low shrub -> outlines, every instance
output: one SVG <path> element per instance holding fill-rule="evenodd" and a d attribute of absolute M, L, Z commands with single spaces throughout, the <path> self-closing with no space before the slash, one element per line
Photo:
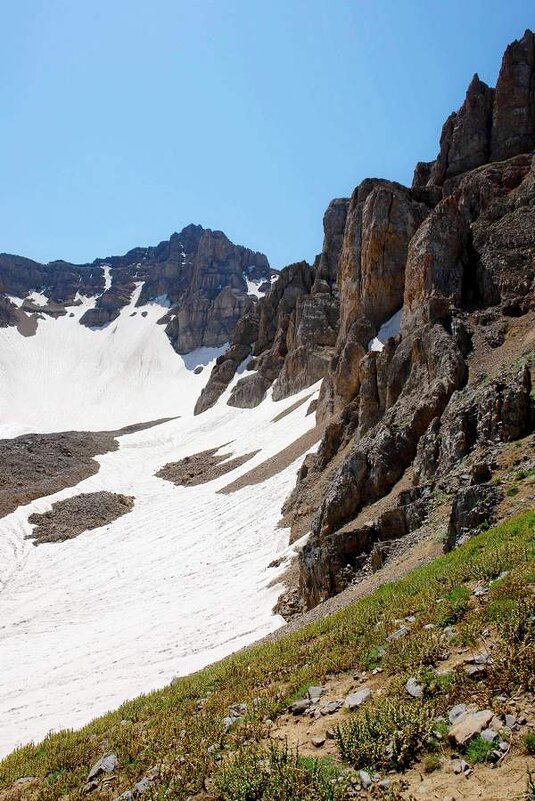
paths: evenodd
<path fill-rule="evenodd" d="M 249 748 L 241 750 L 228 759 L 215 779 L 215 786 L 222 801 L 343 801 L 347 797 L 345 784 L 338 768 L 328 760 L 314 760 L 301 758 L 297 751 L 290 750 L 288 746 L 281 748 L 271 743 L 267 748 Z"/>
<path fill-rule="evenodd" d="M 336 741 L 342 758 L 356 768 L 390 769 L 402 769 L 408 767 L 419 754 L 433 742 L 433 713 L 429 704 L 412 701 L 407 702 L 391 699 L 386 699 L 373 706 L 357 712 L 350 721 L 339 726 L 336 732 Z"/>

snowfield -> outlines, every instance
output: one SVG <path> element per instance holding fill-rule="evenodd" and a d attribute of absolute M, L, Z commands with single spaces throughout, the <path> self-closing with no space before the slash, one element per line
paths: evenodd
<path fill-rule="evenodd" d="M 302 396 L 317 395 L 319 386 L 275 404 L 269 397 L 255 410 L 239 410 L 226 406 L 228 391 L 214 408 L 195 418 L 192 407 L 220 350 L 205 349 L 179 358 L 156 320 L 166 311 L 158 304 L 134 308 L 141 287 L 115 322 L 100 330 L 87 330 L 77 320 L 95 299 L 83 299 L 81 306 L 72 307 L 73 317 L 39 320 L 36 336 L 24 337 L 14 329 L 0 329 L 0 436 L 11 437 L 25 431 L 103 430 L 171 416 L 176 419 L 119 438 L 119 450 L 98 457 L 100 472 L 75 486 L 28 504 L 0 520 L 0 757 L 21 744 L 44 737 L 50 730 L 81 725 L 134 696 L 168 684 L 174 676 L 195 670 L 275 630 L 283 621 L 271 612 L 281 588 L 273 585 L 285 567 L 269 568 L 271 560 L 290 553 L 287 530 L 277 528 L 282 503 L 294 483 L 299 460 L 262 483 L 245 487 L 229 495 L 216 492 L 287 446 L 314 426 L 314 415 L 306 416 L 307 402 L 275 423 L 272 419 Z M 31 531 L 28 515 L 49 510 L 53 502 L 79 494 L 103 489 L 136 497 L 133 510 L 114 522 L 66 542 L 36 546 L 24 537 Z M 261 449 L 251 460 L 217 480 L 194 487 L 177 487 L 154 475 L 165 464 L 206 449 L 225 445 L 221 452 L 236 456 Z M 192 371 L 199 363 L 207 365 L 198 376 Z"/>

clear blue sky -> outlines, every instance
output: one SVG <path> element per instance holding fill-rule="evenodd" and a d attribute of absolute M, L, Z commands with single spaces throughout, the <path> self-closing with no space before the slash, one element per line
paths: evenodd
<path fill-rule="evenodd" d="M 346 196 L 364 176 L 381 176 L 409 183 L 415 162 L 435 157 L 442 122 L 461 102 L 473 72 L 494 85 L 505 44 L 535 25 L 534 0 L 21 0 L 3 1 L 1 13 L 0 156 L 2 187 L 0 198 L 0 251 L 20 253 L 44 261 L 60 257 L 79 262 L 123 252 L 136 245 L 154 244 L 190 222 L 224 230 L 232 240 L 266 252 L 275 268 L 302 258 L 311 259 L 321 246 L 323 213 L 331 197 Z"/>

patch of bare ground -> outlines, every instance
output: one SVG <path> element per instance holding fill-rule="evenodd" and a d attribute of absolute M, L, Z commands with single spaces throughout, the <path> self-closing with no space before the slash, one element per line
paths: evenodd
<path fill-rule="evenodd" d="M 155 475 L 180 486 L 196 486 L 216 479 L 232 471 L 251 459 L 259 452 L 258 450 L 250 452 L 234 458 L 230 458 L 232 454 L 228 453 L 218 454 L 219 447 L 188 456 L 176 462 L 166 463 Z"/>
<path fill-rule="evenodd" d="M 306 402 L 314 393 L 310 393 L 310 394 L 301 399 L 297 401 L 289 407 L 275 416 L 271 421 L 272 423 L 276 423 L 294 411 Z"/>
<path fill-rule="evenodd" d="M 53 494 L 67 487 L 74 486 L 99 471 L 99 465 L 94 456 L 117 450 L 119 446 L 116 437 L 145 429 L 163 423 L 172 418 L 137 424 L 107 432 L 67 432 L 47 434 L 27 434 L 11 439 L 0 440 L 0 518 L 35 499 Z"/>
<path fill-rule="evenodd" d="M 467 358 L 470 373 L 469 382 L 479 383 L 482 379 L 491 380 L 517 361 L 522 354 L 527 354 L 535 349 L 535 311 L 531 311 L 521 317 L 517 318 L 507 318 L 501 321 L 500 337 L 496 341 L 491 337 L 493 325 L 482 325 L 481 320 L 473 326 L 473 353 Z M 493 346 L 488 343 L 492 340 Z M 496 344 L 501 341 L 500 345 Z"/>
<path fill-rule="evenodd" d="M 218 491 L 221 494 L 229 494 L 249 486 L 261 483 L 273 477 L 285 469 L 297 459 L 304 454 L 320 440 L 323 433 L 323 426 L 317 426 L 297 439 L 293 443 L 249 471 Z"/>
<path fill-rule="evenodd" d="M 27 539 L 32 539 L 34 545 L 62 542 L 76 537 L 86 531 L 100 527 L 113 521 L 132 510 L 134 503 L 134 497 L 103 491 L 92 493 L 85 493 L 59 501 L 52 505 L 52 509 L 42 514 L 34 513 L 28 519 L 35 527 Z"/>
<path fill-rule="evenodd" d="M 36 334 L 38 325 L 39 316 L 35 314 L 28 315 L 19 309 L 17 311 L 17 331 L 23 336 L 30 337 Z"/>

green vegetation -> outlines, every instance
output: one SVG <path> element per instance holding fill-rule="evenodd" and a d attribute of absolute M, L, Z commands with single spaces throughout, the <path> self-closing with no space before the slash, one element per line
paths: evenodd
<path fill-rule="evenodd" d="M 531 756 L 535 756 L 535 732 L 529 732 L 524 735 L 522 739 L 523 746 L 527 754 Z"/>
<path fill-rule="evenodd" d="M 441 760 L 439 754 L 431 753 L 426 755 L 422 761 L 424 772 L 428 774 L 433 772 L 439 768 L 441 764 Z"/>
<path fill-rule="evenodd" d="M 336 733 L 336 738 L 342 758 L 356 768 L 391 769 L 402 769 L 408 767 L 416 756 L 428 748 L 434 740 L 433 729 L 433 710 L 428 704 L 412 700 L 385 699 L 379 701 L 370 708 L 365 708 L 360 711 L 347 723 L 339 727 Z"/>
<path fill-rule="evenodd" d="M 304 759 L 287 748 L 279 748 L 271 743 L 268 747 L 242 750 L 228 760 L 218 775 L 215 784 L 221 798 L 225 801 L 261 801 L 265 799 L 271 801 L 285 801 L 289 799 L 301 799 L 301 801 L 334 801 L 345 796 L 346 791 L 340 769 L 328 760 L 318 760 Z"/>
<path fill-rule="evenodd" d="M 494 749 L 494 742 L 489 742 L 478 736 L 473 739 L 468 745 L 466 751 L 466 759 L 471 764 L 488 762 L 490 755 Z"/>
<path fill-rule="evenodd" d="M 474 642 L 490 625 L 496 645 L 485 685 L 478 684 L 478 704 L 493 704 L 495 695 L 535 689 L 534 596 L 530 582 L 534 581 L 535 512 L 530 511 L 478 535 L 459 548 L 344 609 L 279 640 L 245 650 L 157 692 L 134 699 L 78 731 L 65 731 L 50 735 L 40 744 L 21 747 L 0 763 L 0 791 L 22 776 L 38 777 L 27 791 L 18 788 L 13 798 L 52 801 L 79 798 L 90 767 L 105 751 L 114 751 L 120 764 L 110 798 L 117 796 L 154 768 L 158 773 L 150 788 L 152 801 L 185 801 L 189 796 L 238 801 L 307 801 L 312 798 L 341 801 L 349 797 L 334 765 L 306 759 L 295 753 L 269 744 L 269 724 L 303 689 L 340 673 L 361 671 L 371 664 L 380 663 L 385 683 L 380 705 L 376 699 L 348 716 L 337 735 L 344 775 L 354 766 L 403 768 L 419 756 L 445 748 L 436 718 L 457 702 L 470 702 L 475 686 L 459 668 L 445 678 L 433 677 L 431 668 L 442 656 L 441 636 L 450 636 L 453 643 Z M 247 703 L 247 715 L 226 733 L 221 721 L 234 703 Z M 389 642 L 387 638 L 409 614 L 417 618 L 408 636 Z M 410 675 L 422 681 L 425 691 L 422 699 L 409 698 L 403 686 Z M 489 586 L 488 600 L 481 601 L 471 594 L 477 582 Z M 443 626 L 454 626 L 445 634 Z"/>

